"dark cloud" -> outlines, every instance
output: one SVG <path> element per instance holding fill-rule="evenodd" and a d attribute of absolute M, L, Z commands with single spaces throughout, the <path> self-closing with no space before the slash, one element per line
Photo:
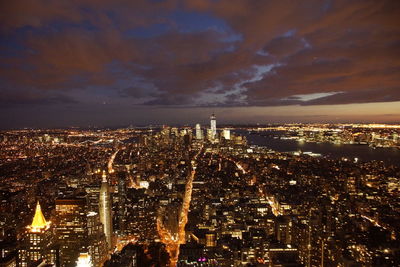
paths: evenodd
<path fill-rule="evenodd" d="M 66 104 L 75 104 L 79 102 L 71 97 L 59 93 L 53 94 L 48 94 L 41 92 L 35 92 L 31 90 L 22 91 L 2 90 L 0 92 L 0 107 L 5 108 L 28 105 L 43 105 Z"/>
<path fill-rule="evenodd" d="M 156 99 L 150 100 L 144 103 L 146 105 L 154 106 L 165 105 L 178 105 L 184 107 L 192 103 L 191 98 L 191 97 L 187 95 L 177 94 L 170 94 L 164 93 L 157 97 Z"/>
<path fill-rule="evenodd" d="M 279 57 L 283 57 L 288 56 L 299 51 L 303 49 L 309 48 L 309 46 L 308 42 L 303 39 L 290 37 L 291 36 L 282 36 L 272 40 L 264 47 L 262 51 L 267 54 L 271 54 L 271 55 Z"/>
<path fill-rule="evenodd" d="M 2 103 L 14 104 L 21 103 L 43 104 L 73 101 L 65 95 L 74 95 L 74 99 L 79 99 L 79 95 L 93 93 L 95 97 L 107 96 L 117 102 L 131 99 L 134 104 L 150 105 L 215 106 L 260 106 L 365 103 L 399 100 L 400 64 L 400 23 L 398 16 L 400 9 L 400 1 L 357 1 L 333 0 L 281 1 L 229 0 L 223 1 L 205 0 L 127 1 L 83 0 L 77 1 L 15 0 L 1 2 L 0 29 L 1 36 L 0 75 L 5 88 L 13 88 L 19 93 L 1 92 Z M 179 16 L 173 16 L 177 12 L 192 14 L 207 14 L 193 16 L 195 31 L 186 26 L 188 20 L 179 20 Z M 307 95 L 322 94 L 320 98 L 307 100 Z M 214 28 L 206 21 L 219 22 Z M 305 94 L 305 101 L 297 96 Z"/>
<path fill-rule="evenodd" d="M 153 97 L 157 97 L 158 95 L 154 93 L 148 92 L 150 91 L 146 88 L 140 87 L 128 87 L 130 88 L 125 88 L 120 91 L 120 95 L 123 97 L 131 97 L 140 98 Z"/>
<path fill-rule="evenodd" d="M 154 23 L 166 22 L 163 18 L 162 14 L 173 11 L 178 5 L 177 1 L 172 0 L 164 1 L 157 1 L 137 0 L 133 1 L 125 0 L 117 0 L 113 1 L 101 0 L 75 0 L 67 1 L 57 0 L 53 1 L 43 0 L 15 0 L 13 1 L 1 1 L 0 6 L 2 12 L 0 18 L 0 29 L 4 32 L 8 32 L 23 27 L 32 27 L 36 28 L 45 27 L 55 27 L 55 22 L 59 23 L 62 22 L 74 26 L 84 23 L 93 27 L 101 30 L 107 27 L 116 27 L 123 30 L 134 27 L 145 26 Z"/>

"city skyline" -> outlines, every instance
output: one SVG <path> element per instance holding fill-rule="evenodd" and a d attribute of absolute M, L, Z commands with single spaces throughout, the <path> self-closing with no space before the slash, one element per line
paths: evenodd
<path fill-rule="evenodd" d="M 196 266 L 273 267 L 400 267 L 400 0 L 45 0 L 12 0 L 0 2 L 0 267 L 192 267 Z"/>
<path fill-rule="evenodd" d="M 256 2 L 252 1 L 180 1 L 176 0 L 154 1 L 101 1 L 97 3 L 87 0 L 76 2 L 18 1 L 1 4 L 5 14 L 0 18 L 0 61 L 0 120 L 2 129 L 47 127 L 145 125 L 154 124 L 183 124 L 206 123 L 201 114 L 216 113 L 221 123 L 320 122 L 379 122 L 394 123 L 400 120 L 399 22 L 397 16 L 400 6 L 396 1 L 303 1 L 296 3 L 285 1 Z"/>
<path fill-rule="evenodd" d="M 208 118 L 208 124 L 179 127 L 171 126 L 109 129 L 79 129 L 13 130 L 0 132 L 1 185 L 0 234 L 1 263 L 7 267 L 39 265 L 67 267 L 198 266 L 314 266 L 399 266 L 399 249 L 400 147 L 400 125 L 376 124 L 299 124 L 261 125 L 230 127 L 220 126 L 218 114 L 201 114 Z"/>

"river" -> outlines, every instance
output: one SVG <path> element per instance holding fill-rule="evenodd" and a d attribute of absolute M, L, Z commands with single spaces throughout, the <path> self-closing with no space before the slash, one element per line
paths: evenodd
<path fill-rule="evenodd" d="M 263 146 L 279 152 L 288 152 L 297 151 L 318 153 L 332 158 L 340 158 L 344 157 L 352 159 L 353 158 L 357 158 L 362 161 L 369 161 L 373 160 L 382 161 L 388 164 L 392 164 L 400 167 L 400 149 L 394 148 L 373 148 L 366 145 L 362 145 L 340 144 L 342 145 L 327 143 L 315 143 L 299 142 L 296 140 L 291 140 L 275 138 L 273 137 L 280 133 L 276 132 L 265 132 L 253 133 L 251 134 L 246 131 L 239 130 L 235 130 L 235 133 L 246 136 L 248 143 L 252 145 Z"/>

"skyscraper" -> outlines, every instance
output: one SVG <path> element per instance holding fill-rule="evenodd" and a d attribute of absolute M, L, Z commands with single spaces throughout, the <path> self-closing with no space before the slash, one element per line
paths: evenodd
<path fill-rule="evenodd" d="M 101 223 L 99 218 L 99 214 L 95 212 L 88 212 L 87 217 L 88 241 L 88 247 L 87 251 L 91 259 L 92 266 L 99 266 L 104 260 L 108 256 L 108 251 L 106 239 L 103 228 L 103 224 Z"/>
<path fill-rule="evenodd" d="M 203 139 L 203 133 L 201 127 L 201 125 L 200 124 L 196 124 L 195 128 L 196 132 L 196 139 L 199 140 Z"/>
<path fill-rule="evenodd" d="M 77 198 L 60 198 L 55 200 L 56 210 L 56 226 L 55 230 L 57 241 L 60 246 L 61 266 L 75 266 L 77 260 L 80 254 L 87 251 L 88 240 L 86 206 L 86 200 L 83 198 Z"/>
<path fill-rule="evenodd" d="M 39 202 L 37 202 L 35 213 L 31 226 L 27 226 L 27 230 L 24 234 L 19 246 L 18 255 L 18 266 L 24 267 L 29 266 L 38 261 L 42 260 L 47 263 L 52 264 L 59 266 L 58 251 L 53 245 L 53 239 L 52 232 L 50 228 L 50 222 L 47 222 L 44 217 Z"/>
<path fill-rule="evenodd" d="M 230 140 L 231 139 L 230 134 L 230 130 L 228 129 L 224 129 L 222 133 L 222 135 L 226 140 Z"/>
<path fill-rule="evenodd" d="M 87 201 L 87 211 L 90 212 L 94 212 L 99 213 L 99 205 L 100 189 L 100 185 L 96 184 L 91 184 L 93 185 L 89 185 L 85 186 L 86 195 Z"/>
<path fill-rule="evenodd" d="M 213 140 L 213 136 L 212 131 L 209 127 L 207 130 L 207 140 L 212 141 Z"/>
<path fill-rule="evenodd" d="M 112 233 L 113 235 L 112 226 L 111 201 L 110 194 L 110 190 L 106 175 L 104 171 L 103 170 L 102 180 L 102 184 L 100 189 L 99 208 L 100 220 L 104 227 L 104 231 L 108 245 L 108 248 L 111 249 L 112 247 Z"/>
<path fill-rule="evenodd" d="M 215 139 L 217 135 L 216 120 L 216 118 L 214 114 L 212 114 L 210 118 L 210 125 L 212 136 L 211 135 L 212 139 Z"/>

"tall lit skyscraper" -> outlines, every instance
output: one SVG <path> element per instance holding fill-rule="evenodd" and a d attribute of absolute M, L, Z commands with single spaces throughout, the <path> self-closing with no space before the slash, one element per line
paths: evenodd
<path fill-rule="evenodd" d="M 92 209 L 91 205 L 87 205 L 87 200 L 91 202 L 92 198 L 86 198 L 83 194 L 76 197 L 60 198 L 56 199 L 56 224 L 55 229 L 58 245 L 59 243 L 60 249 L 61 267 L 75 267 L 79 256 L 83 253 L 89 253 L 91 258 L 92 266 L 99 266 L 104 260 L 107 255 L 108 249 L 106 239 L 103 228 L 103 225 L 100 221 L 98 213 L 89 209 Z"/>
<path fill-rule="evenodd" d="M 201 127 L 201 125 L 200 124 L 196 124 L 195 128 L 196 132 L 196 139 L 199 140 L 203 139 L 203 133 Z"/>
<path fill-rule="evenodd" d="M 96 185 L 89 185 L 85 187 L 87 202 L 87 211 L 90 212 L 94 212 L 99 213 L 99 205 L 100 189 L 100 185 Z"/>
<path fill-rule="evenodd" d="M 222 135 L 226 140 L 230 140 L 231 139 L 230 136 L 230 130 L 228 129 L 224 129 L 222 133 Z"/>
<path fill-rule="evenodd" d="M 215 139 L 217 135 L 216 120 L 216 118 L 214 114 L 212 114 L 210 118 L 210 125 L 212 136 L 211 135 L 212 139 Z"/>
<path fill-rule="evenodd" d="M 106 175 L 104 171 L 103 170 L 102 180 L 102 184 L 100 190 L 99 204 L 99 208 L 100 220 L 104 227 L 104 231 L 108 245 L 108 248 L 111 249 L 112 247 L 112 233 L 113 235 L 112 226 L 111 201 L 110 194 L 110 190 Z"/>
<path fill-rule="evenodd" d="M 87 213 L 87 219 L 88 241 L 88 246 L 87 251 L 91 259 L 92 266 L 100 266 L 100 265 L 108 255 L 108 251 L 106 239 L 103 228 L 103 224 L 100 221 L 98 213 L 92 211 Z"/>
<path fill-rule="evenodd" d="M 52 233 L 50 226 L 50 222 L 47 222 L 44 217 L 39 202 L 37 202 L 35 213 L 33 220 L 31 225 L 27 227 L 27 231 L 25 232 L 19 246 L 18 255 L 18 266 L 26 267 L 31 265 L 40 260 L 50 264 L 54 264 L 58 266 L 58 250 L 53 246 Z"/>
<path fill-rule="evenodd" d="M 55 200 L 56 210 L 56 225 L 55 230 L 57 241 L 60 246 L 61 266 L 64 267 L 75 266 L 77 260 L 80 254 L 87 251 L 88 238 L 87 229 L 86 200 L 85 198 L 74 198 L 60 198 Z"/>

